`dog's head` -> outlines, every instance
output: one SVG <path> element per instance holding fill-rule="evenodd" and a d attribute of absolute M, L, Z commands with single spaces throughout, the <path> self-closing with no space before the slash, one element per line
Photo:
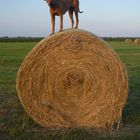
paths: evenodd
<path fill-rule="evenodd" d="M 46 1 L 48 3 L 49 7 L 55 7 L 56 3 L 56 0 L 43 0 Z"/>

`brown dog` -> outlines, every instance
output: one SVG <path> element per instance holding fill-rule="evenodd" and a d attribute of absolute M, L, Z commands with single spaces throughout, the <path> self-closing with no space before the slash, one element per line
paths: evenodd
<path fill-rule="evenodd" d="M 69 12 L 69 16 L 71 21 L 72 27 L 73 29 L 74 23 L 73 16 L 73 12 L 75 13 L 76 19 L 76 27 L 74 28 L 78 28 L 79 21 L 78 16 L 78 12 L 81 13 L 79 9 L 79 0 L 44 0 L 47 1 L 48 4 L 50 8 L 51 19 L 52 23 L 52 34 L 54 33 L 55 29 L 55 16 L 60 16 L 60 31 L 64 30 L 63 29 L 63 16 L 67 11 Z"/>

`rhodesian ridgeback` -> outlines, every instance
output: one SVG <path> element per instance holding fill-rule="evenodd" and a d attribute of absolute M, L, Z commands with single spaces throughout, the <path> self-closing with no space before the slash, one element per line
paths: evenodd
<path fill-rule="evenodd" d="M 76 24 L 75 28 L 78 28 L 79 21 L 78 17 L 78 13 L 82 13 L 79 9 L 79 0 L 45 0 L 48 4 L 50 8 L 51 19 L 52 25 L 52 34 L 54 34 L 55 28 L 55 16 L 60 16 L 60 31 L 59 29 L 60 33 L 63 29 L 63 15 L 68 11 L 72 26 L 73 29 L 74 23 L 73 16 L 73 12 L 75 13 L 76 19 Z"/>

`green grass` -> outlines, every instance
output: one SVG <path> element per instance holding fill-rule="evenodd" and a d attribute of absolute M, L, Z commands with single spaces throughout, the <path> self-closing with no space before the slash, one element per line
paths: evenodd
<path fill-rule="evenodd" d="M 124 111 L 123 116 L 123 122 L 126 127 L 119 132 L 107 135 L 94 133 L 84 129 L 67 130 L 60 132 L 55 132 L 49 131 L 43 128 L 34 122 L 24 111 L 18 99 L 15 86 L 16 84 L 16 77 L 18 69 L 21 63 L 30 50 L 38 43 L 34 42 L 19 42 L 21 43 L 15 42 L 11 43 L 3 42 L 0 43 L 0 139 L 15 139 L 19 140 L 24 139 L 22 140 L 31 139 L 45 139 L 50 140 L 54 139 L 71 140 L 78 140 L 105 139 L 114 139 L 112 140 L 125 139 L 127 140 L 132 139 L 140 139 L 140 45 L 128 44 L 118 41 L 109 41 L 108 43 L 113 47 L 120 57 L 122 61 L 126 66 L 128 72 L 129 78 L 129 95 L 128 102 Z"/>

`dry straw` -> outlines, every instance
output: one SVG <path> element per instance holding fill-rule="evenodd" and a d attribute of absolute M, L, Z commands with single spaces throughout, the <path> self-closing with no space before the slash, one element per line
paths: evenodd
<path fill-rule="evenodd" d="M 17 89 L 19 98 L 24 108 L 29 115 L 37 122 L 41 125 L 48 128 L 65 128 L 82 127 L 100 129 L 112 128 L 120 123 L 120 120 L 122 116 L 122 112 L 128 95 L 128 83 L 126 71 L 124 67 L 115 53 L 105 42 L 94 35 L 88 32 L 80 30 L 73 29 L 58 33 L 47 38 L 40 42 L 27 56 L 20 67 L 17 78 Z"/>
<path fill-rule="evenodd" d="M 125 39 L 125 43 L 133 43 L 132 39 Z"/>
<path fill-rule="evenodd" d="M 134 43 L 136 44 L 140 44 L 140 39 L 135 39 Z"/>

